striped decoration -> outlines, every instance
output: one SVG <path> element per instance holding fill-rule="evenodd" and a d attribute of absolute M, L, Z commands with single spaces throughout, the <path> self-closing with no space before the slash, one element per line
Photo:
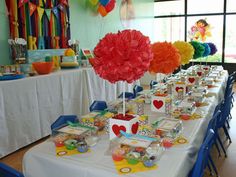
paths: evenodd
<path fill-rule="evenodd" d="M 28 48 L 30 49 L 31 44 L 31 39 L 37 38 L 34 42 L 39 47 L 39 38 L 44 40 L 44 45 L 40 45 L 45 47 L 45 49 L 52 49 L 56 48 L 56 41 L 59 37 L 59 48 L 68 48 L 68 41 L 70 38 L 70 25 L 69 21 L 70 17 L 68 0 L 5 0 L 8 12 L 10 32 L 10 39 L 21 38 L 25 38 L 28 42 Z"/>

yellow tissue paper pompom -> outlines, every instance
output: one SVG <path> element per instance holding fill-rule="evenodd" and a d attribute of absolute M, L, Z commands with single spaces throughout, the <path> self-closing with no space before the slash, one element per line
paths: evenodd
<path fill-rule="evenodd" d="M 191 44 L 187 43 L 189 42 L 179 41 L 177 41 L 172 44 L 178 49 L 181 56 L 181 64 L 183 65 L 188 64 L 193 57 L 194 53 L 194 49 Z"/>
<path fill-rule="evenodd" d="M 64 55 L 67 56 L 75 56 L 75 52 L 70 48 L 68 49 L 66 49 Z"/>

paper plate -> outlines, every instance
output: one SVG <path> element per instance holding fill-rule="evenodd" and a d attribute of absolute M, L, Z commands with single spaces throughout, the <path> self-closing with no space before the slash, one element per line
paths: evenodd
<path fill-rule="evenodd" d="M 23 74 L 17 74 L 15 75 L 6 75 L 0 76 L 0 81 L 11 80 L 20 79 L 25 77 L 25 75 Z"/>

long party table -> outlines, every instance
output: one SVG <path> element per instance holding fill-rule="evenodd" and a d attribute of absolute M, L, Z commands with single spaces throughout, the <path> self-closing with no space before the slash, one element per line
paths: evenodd
<path fill-rule="evenodd" d="M 50 134 L 50 126 L 60 115 L 73 114 L 80 116 L 89 112 L 89 105 L 95 100 L 101 100 L 110 101 L 115 99 L 123 90 L 122 83 L 112 84 L 98 77 L 92 68 L 80 68 L 82 69 L 63 70 L 52 73 L 48 75 L 41 75 L 33 77 L 28 77 L 23 79 L 7 81 L 0 81 L 0 154 L 0 158 Z M 131 84 L 126 84 L 126 91 L 132 91 L 133 85 Z M 140 84 L 137 81 L 136 84 Z"/>
<path fill-rule="evenodd" d="M 75 177 L 73 176 L 90 177 L 119 176 L 116 170 L 111 156 L 105 154 L 110 144 L 109 143 L 108 136 L 103 135 L 97 145 L 91 148 L 91 152 L 77 155 L 57 157 L 55 151 L 54 143 L 48 140 L 30 149 L 25 155 L 23 161 L 23 169 L 25 177 L 50 177 L 54 176 L 59 177 Z M 227 79 L 228 73 L 225 71 L 219 82 L 215 83 L 215 87 L 209 89 L 209 93 L 213 96 L 206 98 L 204 102 L 209 103 L 206 106 L 197 108 L 196 112 L 201 113 L 203 118 L 193 120 L 183 121 L 183 130 L 182 134 L 189 142 L 181 145 L 177 145 L 165 150 L 159 161 L 157 162 L 158 168 L 153 170 L 131 174 L 127 174 L 124 176 L 149 177 L 158 177 L 156 176 L 164 177 L 186 177 L 196 161 L 197 153 L 202 143 L 209 121 L 212 117 L 215 107 L 219 101 L 223 99 L 224 92 Z M 164 116 L 164 114 L 156 113 L 150 111 L 150 105 L 145 105 L 145 112 L 149 117 L 149 121 L 154 121 Z"/>

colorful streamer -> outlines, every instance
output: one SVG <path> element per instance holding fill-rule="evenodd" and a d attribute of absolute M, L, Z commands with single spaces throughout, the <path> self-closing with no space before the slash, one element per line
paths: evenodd
<path fill-rule="evenodd" d="M 35 43 L 35 38 L 37 46 L 40 37 L 40 41 L 44 40 L 44 42 L 46 49 L 58 47 L 56 44 L 56 40 L 59 41 L 60 47 L 66 47 L 67 45 L 68 39 L 70 39 L 70 28 L 69 19 L 70 17 L 68 0 L 5 0 L 7 8 L 7 14 L 9 18 L 10 38 L 14 39 L 19 37 L 31 42 L 28 47 L 31 46 L 31 50 L 32 48 L 36 49 L 38 47 L 32 47 L 32 42 Z"/>

